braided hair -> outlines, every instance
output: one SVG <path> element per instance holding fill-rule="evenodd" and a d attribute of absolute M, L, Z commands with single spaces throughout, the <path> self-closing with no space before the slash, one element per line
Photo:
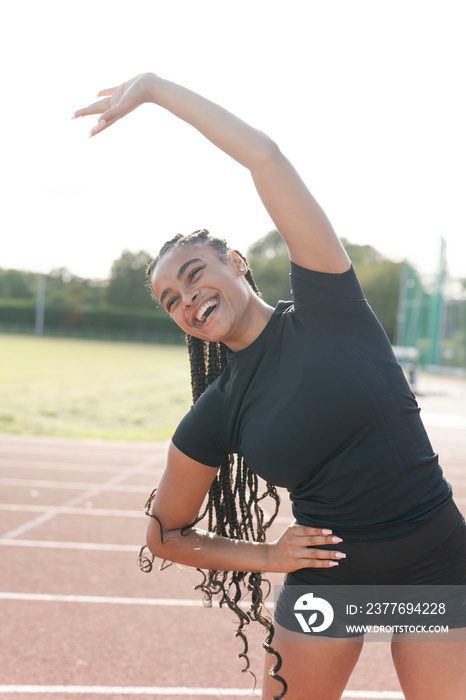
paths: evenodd
<path fill-rule="evenodd" d="M 208 530 L 221 536 L 242 540 L 265 542 L 267 531 L 277 515 L 280 501 L 275 485 L 267 483 L 264 493 L 259 493 L 259 478 L 249 469 L 242 456 L 230 454 L 225 457 L 209 492 L 206 508 L 193 523 L 183 530 L 182 535 L 206 516 L 208 521 Z M 263 645 L 267 652 L 275 656 L 276 660 L 270 674 L 284 685 L 281 693 L 275 696 L 277 700 L 285 695 L 287 687 L 285 680 L 277 675 L 282 663 L 280 655 L 271 645 L 274 634 L 273 624 L 268 614 L 264 612 L 263 603 L 270 591 L 270 583 L 258 572 L 219 571 L 215 570 L 203 571 L 198 569 L 203 579 L 194 589 L 203 592 L 205 605 L 211 606 L 214 594 L 220 594 L 220 606 L 227 605 L 236 615 L 239 621 L 234 634 L 242 640 L 243 648 L 239 656 L 246 662 L 242 672 L 249 672 L 248 643 L 244 629 L 252 621 L 257 621 L 265 628 L 266 634 Z M 223 371 L 226 365 L 227 347 L 221 342 L 206 341 L 187 334 L 186 339 L 190 360 L 192 395 L 194 403 Z M 164 244 L 155 260 L 148 266 L 149 286 L 152 273 L 161 257 L 176 246 L 199 245 L 210 245 L 223 260 L 230 251 L 225 240 L 211 236 L 205 228 L 186 236 L 179 234 Z M 273 514 L 266 520 L 261 501 L 270 496 L 274 505 Z M 142 548 L 139 559 L 139 566 L 144 571 L 151 571 L 152 561 L 144 553 Z M 253 277 L 252 270 L 248 267 L 245 278 L 257 295 L 261 296 Z M 249 610 L 240 605 L 240 600 L 247 593 L 252 594 Z M 146 513 L 150 516 L 150 506 L 155 494 L 155 489 L 146 504 Z M 159 522 L 163 538 L 163 525 Z"/>

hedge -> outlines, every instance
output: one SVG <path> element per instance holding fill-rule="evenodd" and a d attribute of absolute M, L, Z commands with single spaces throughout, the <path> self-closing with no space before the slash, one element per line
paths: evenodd
<path fill-rule="evenodd" d="M 180 333 L 179 329 L 166 312 L 154 306 L 153 310 L 110 307 L 72 307 L 47 305 L 45 309 L 44 322 L 45 326 L 68 329 L 72 328 L 101 329 L 156 333 Z M 8 324 L 13 323 L 34 325 L 36 310 L 35 303 L 27 300 L 0 299 L 0 323 Z"/>

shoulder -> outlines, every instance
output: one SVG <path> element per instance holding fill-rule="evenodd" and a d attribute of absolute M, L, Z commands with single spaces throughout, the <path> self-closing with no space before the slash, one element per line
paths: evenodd
<path fill-rule="evenodd" d="M 290 274 L 293 299 L 296 304 L 313 302 L 364 301 L 364 293 L 351 263 L 343 272 L 323 272 L 312 270 L 291 262 Z"/>

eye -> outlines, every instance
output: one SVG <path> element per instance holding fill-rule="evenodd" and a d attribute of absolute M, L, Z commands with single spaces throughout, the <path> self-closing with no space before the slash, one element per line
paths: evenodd
<path fill-rule="evenodd" d="M 198 273 L 205 267 L 203 266 L 195 268 L 194 268 L 189 272 L 188 276 L 188 280 L 189 282 L 193 282 Z"/>
<path fill-rule="evenodd" d="M 173 306 L 176 301 L 177 301 L 178 297 L 174 296 L 176 297 L 171 297 L 167 303 L 166 306 L 167 311 L 170 313 Z"/>

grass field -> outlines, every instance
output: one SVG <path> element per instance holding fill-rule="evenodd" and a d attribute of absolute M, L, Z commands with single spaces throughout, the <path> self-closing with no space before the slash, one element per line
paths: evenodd
<path fill-rule="evenodd" d="M 191 403 L 188 354 L 184 346 L 154 345 L 0 335 L 0 432 L 75 437 L 105 438 L 131 440 L 167 440 Z"/>

